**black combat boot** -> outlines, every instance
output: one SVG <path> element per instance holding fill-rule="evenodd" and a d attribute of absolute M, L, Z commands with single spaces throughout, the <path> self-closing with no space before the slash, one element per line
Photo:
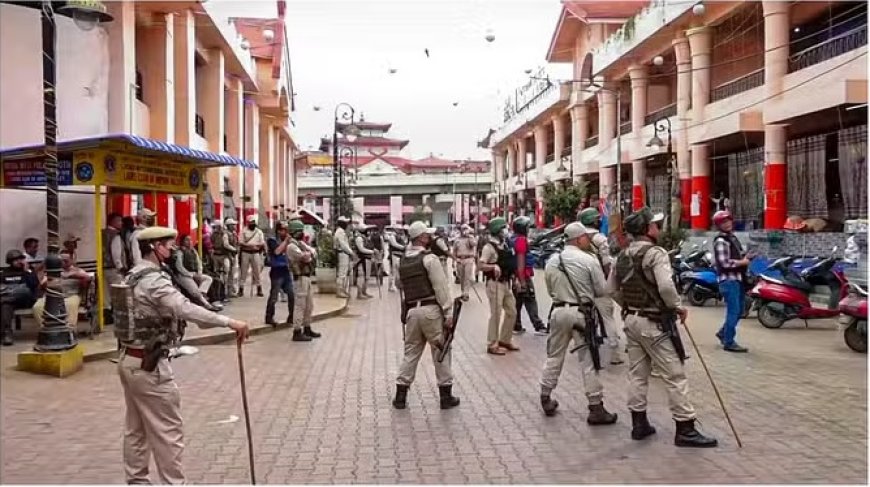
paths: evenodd
<path fill-rule="evenodd" d="M 406 385 L 396 384 L 396 393 L 395 397 L 392 402 L 394 409 L 405 409 L 407 405 L 407 393 L 410 387 Z"/>
<path fill-rule="evenodd" d="M 262 290 L 262 286 L 258 285 L 257 288 L 257 292 L 256 296 L 259 297 L 263 297 L 264 295 Z"/>
<path fill-rule="evenodd" d="M 303 333 L 307 336 L 313 338 L 320 338 L 321 334 L 317 332 L 314 332 L 310 326 L 305 326 L 303 330 Z"/>
<path fill-rule="evenodd" d="M 11 346 L 14 344 L 13 335 L 13 331 L 11 327 L 2 330 L 2 346 Z"/>
<path fill-rule="evenodd" d="M 641 440 L 656 433 L 655 428 L 649 423 L 646 411 L 631 411 L 632 419 L 632 425 L 631 438 L 634 440 Z"/>
<path fill-rule="evenodd" d="M 542 408 L 546 416 L 555 416 L 556 412 L 559 405 L 558 401 L 551 399 L 550 395 L 543 395 L 543 393 L 540 397 L 541 403 Z"/>
<path fill-rule="evenodd" d="M 604 407 L 602 403 L 600 403 L 588 406 L 589 414 L 587 418 L 587 423 L 591 425 L 607 425 L 615 423 L 618 418 L 617 414 L 608 412 Z"/>
<path fill-rule="evenodd" d="M 694 419 L 685 421 L 676 421 L 676 432 L 674 442 L 676 446 L 683 447 L 710 448 L 718 446 L 718 441 L 714 438 L 705 436 L 695 429 L 694 423 Z"/>
<path fill-rule="evenodd" d="M 236 295 L 236 297 L 244 297 L 244 286 L 240 286 Z"/>
<path fill-rule="evenodd" d="M 292 341 L 297 342 L 308 342 L 312 341 L 312 338 L 304 333 L 302 329 L 295 329 L 293 332 Z"/>
<path fill-rule="evenodd" d="M 440 409 L 449 409 L 458 406 L 460 403 L 460 399 L 452 395 L 452 385 L 447 385 L 443 386 L 439 386 L 440 398 Z"/>

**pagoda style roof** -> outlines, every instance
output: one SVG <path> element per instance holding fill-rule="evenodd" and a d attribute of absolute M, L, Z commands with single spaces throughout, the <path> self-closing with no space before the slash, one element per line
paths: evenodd
<path fill-rule="evenodd" d="M 380 130 L 385 132 L 390 130 L 392 123 L 380 123 L 374 122 L 360 121 L 353 124 L 357 127 L 362 130 Z M 349 123 L 339 122 L 337 125 L 342 131 L 350 125 Z"/>
<path fill-rule="evenodd" d="M 338 141 L 340 146 L 357 147 L 396 147 L 400 149 L 404 148 L 409 142 L 409 140 L 405 140 L 374 136 L 359 136 L 352 142 L 348 141 L 346 137 L 342 136 Z M 321 139 L 321 147 L 327 147 L 331 145 L 332 141 L 331 137 L 325 137 Z"/>

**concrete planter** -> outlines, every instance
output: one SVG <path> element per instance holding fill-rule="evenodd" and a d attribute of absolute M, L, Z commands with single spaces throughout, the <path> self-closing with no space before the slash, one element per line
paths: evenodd
<path fill-rule="evenodd" d="M 336 294 L 336 268 L 323 268 L 319 267 L 315 269 L 315 277 L 318 290 L 318 293 L 323 294 Z"/>

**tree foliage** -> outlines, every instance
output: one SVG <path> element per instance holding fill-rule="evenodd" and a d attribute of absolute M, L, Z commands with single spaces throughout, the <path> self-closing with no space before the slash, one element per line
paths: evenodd
<path fill-rule="evenodd" d="M 557 217 L 566 222 L 574 221 L 578 210 L 583 200 L 587 194 L 587 183 L 583 181 L 578 181 L 557 190 L 552 184 L 545 187 L 544 200 L 544 206 L 546 217 L 551 218 Z"/>

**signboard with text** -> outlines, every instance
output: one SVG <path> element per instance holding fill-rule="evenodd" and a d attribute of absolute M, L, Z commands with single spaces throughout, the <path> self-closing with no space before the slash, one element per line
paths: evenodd
<path fill-rule="evenodd" d="M 556 85 L 550 81 L 546 74 L 545 70 L 542 66 L 536 74 L 532 75 L 527 83 L 515 90 L 514 94 L 506 99 L 504 109 L 504 123 L 508 122 L 518 114 L 524 111 L 533 103 L 544 94 L 555 87 Z"/>
<path fill-rule="evenodd" d="M 17 187 L 46 186 L 46 181 L 44 167 L 44 161 L 41 155 L 37 157 L 24 159 L 3 161 L 2 166 L 2 183 L 4 187 Z M 57 177 L 59 186 L 65 186 L 72 185 L 73 181 L 72 174 L 72 161 L 68 159 L 64 160 L 58 160 L 58 168 Z"/>
<path fill-rule="evenodd" d="M 204 175 L 203 170 L 194 164 L 164 159 L 156 159 L 101 150 L 79 151 L 74 156 L 72 173 L 75 184 L 97 184 L 120 188 L 156 191 L 175 194 L 186 194 L 201 192 Z"/>

